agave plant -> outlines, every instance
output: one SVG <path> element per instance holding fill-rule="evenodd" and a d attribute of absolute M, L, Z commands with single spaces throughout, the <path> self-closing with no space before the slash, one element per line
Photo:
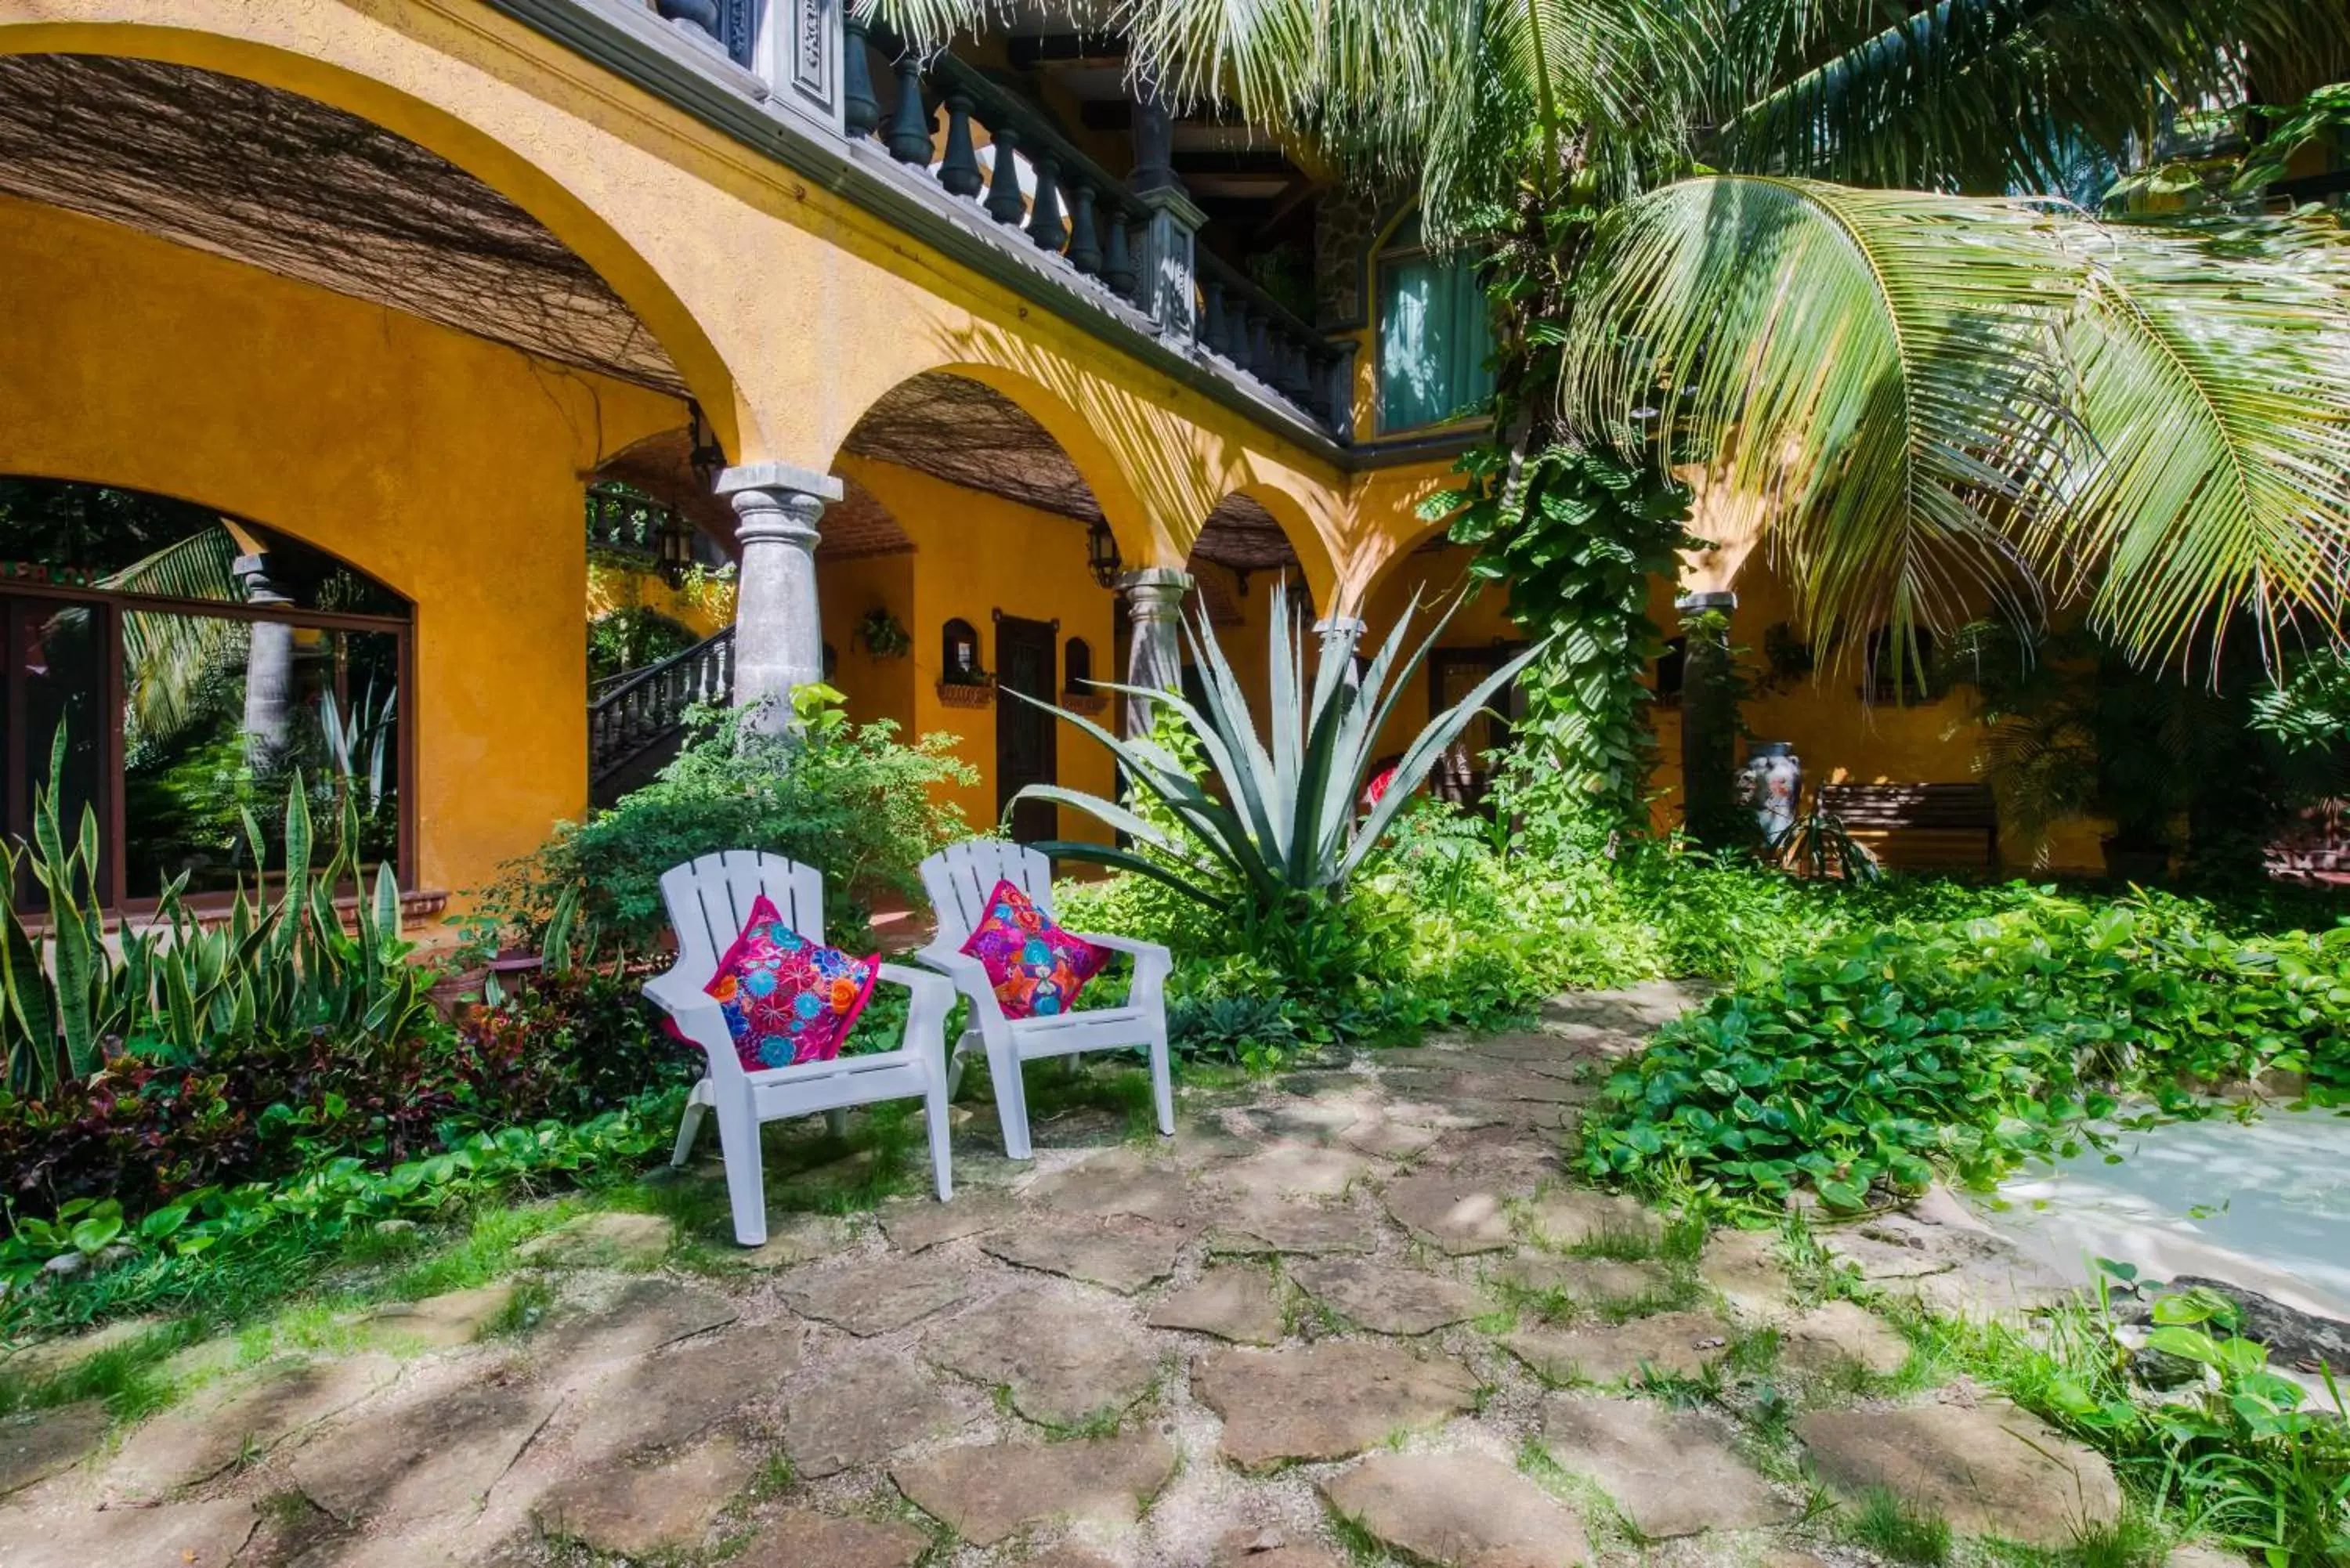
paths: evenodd
<path fill-rule="evenodd" d="M 1539 644 L 1501 666 L 1422 730 L 1403 753 L 1380 799 L 1358 815 L 1378 736 L 1450 616 L 1405 652 L 1417 599 L 1357 677 L 1352 657 L 1320 658 L 1308 680 L 1301 630 L 1284 587 L 1275 587 L 1270 620 L 1270 734 L 1260 739 L 1241 688 L 1202 611 L 1186 637 L 1203 680 L 1200 706 L 1173 692 L 1107 682 L 1096 683 L 1176 712 L 1196 739 L 1215 787 L 1197 776 L 1174 749 L 1146 737 L 1118 738 L 1087 718 L 1023 696 L 1085 731 L 1113 753 L 1128 780 L 1164 808 L 1148 815 L 1090 794 L 1048 784 L 1029 785 L 1017 796 L 1071 805 L 1124 835 L 1134 847 L 1062 840 L 1038 846 L 1047 854 L 1137 872 L 1211 907 L 1229 908 L 1236 889 L 1251 912 L 1275 914 L 1302 895 L 1338 896 L 1408 800 L 1478 711 L 1539 651 Z"/>

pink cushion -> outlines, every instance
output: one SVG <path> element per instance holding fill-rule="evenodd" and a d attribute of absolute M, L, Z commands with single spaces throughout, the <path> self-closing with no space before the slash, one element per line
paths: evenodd
<path fill-rule="evenodd" d="M 1009 880 L 999 880 L 989 896 L 987 913 L 959 950 L 981 961 L 1006 1019 L 1060 1014 L 1070 1011 L 1085 983 L 1102 970 L 1114 955 L 1107 950 L 1063 931 Z"/>
<path fill-rule="evenodd" d="M 754 901 L 747 923 L 721 961 L 705 991 L 720 1002 L 741 1063 L 746 1071 L 754 1072 L 837 1057 L 878 977 L 879 954 L 862 960 L 802 937 L 785 925 L 772 901 L 763 895 Z"/>

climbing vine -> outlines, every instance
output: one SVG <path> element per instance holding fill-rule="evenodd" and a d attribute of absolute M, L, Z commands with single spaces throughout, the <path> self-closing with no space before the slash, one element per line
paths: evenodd
<path fill-rule="evenodd" d="M 1632 468 L 1559 442 L 1525 455 L 1511 479 L 1512 454 L 1498 444 L 1473 449 L 1459 463 L 1469 483 L 1429 500 L 1422 514 L 1451 518 L 1450 538 L 1479 548 L 1472 574 L 1508 585 L 1510 615 L 1532 639 L 1549 639 L 1545 652 L 1519 678 L 1527 710 L 1495 784 L 1500 810 L 1522 822 L 1538 853 L 1641 825 L 1655 742 L 1641 711 L 1650 696 L 1640 678 L 1663 644 L 1646 611 L 1652 578 L 1670 573 L 1685 536 L 1686 493 L 1651 470 Z"/>

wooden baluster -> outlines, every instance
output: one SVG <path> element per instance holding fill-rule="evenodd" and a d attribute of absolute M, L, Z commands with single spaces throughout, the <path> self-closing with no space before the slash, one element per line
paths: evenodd
<path fill-rule="evenodd" d="M 886 142 L 891 156 L 900 162 L 927 166 L 931 154 L 933 120 L 931 112 L 924 107 L 919 63 L 910 51 L 897 62 L 896 72 L 899 99 L 891 117 Z"/>
<path fill-rule="evenodd" d="M 1137 279 L 1131 254 L 1129 233 L 1124 211 L 1114 202 L 1110 207 L 1104 240 L 1105 245 L 1101 276 L 1118 296 L 1130 300 L 1133 296 Z"/>
<path fill-rule="evenodd" d="M 941 184 L 953 195 L 974 199 L 983 187 L 983 176 L 976 158 L 972 131 L 972 102 L 967 95 L 950 91 L 944 100 L 948 114 L 948 129 L 944 151 L 937 175 Z"/>
<path fill-rule="evenodd" d="M 1211 349 L 1221 353 L 1225 351 L 1226 331 L 1225 292 L 1222 283 L 1212 278 L 1203 278 L 1201 288 L 1204 304 L 1201 334 L 1201 340 Z"/>
<path fill-rule="evenodd" d="M 1097 198 L 1092 183 L 1081 178 L 1073 183 L 1070 211 L 1071 226 L 1066 255 L 1076 270 L 1086 275 L 1098 275 L 1102 267 L 1102 253 L 1097 231 Z"/>
<path fill-rule="evenodd" d="M 880 108 L 871 78 L 864 25 L 853 19 L 847 22 L 843 54 L 843 120 L 845 132 L 854 140 L 872 137 L 880 123 Z"/>
<path fill-rule="evenodd" d="M 1060 208 L 1058 183 L 1059 161 L 1049 149 L 1044 149 L 1031 161 L 1036 184 L 1027 231 L 1036 247 L 1056 253 L 1062 249 L 1066 237 Z"/>
<path fill-rule="evenodd" d="M 1026 210 L 1019 187 L 1016 153 L 1019 139 L 1017 129 L 1009 125 L 993 129 L 993 169 L 984 206 L 989 214 L 1001 223 L 1015 225 L 1021 223 Z"/>

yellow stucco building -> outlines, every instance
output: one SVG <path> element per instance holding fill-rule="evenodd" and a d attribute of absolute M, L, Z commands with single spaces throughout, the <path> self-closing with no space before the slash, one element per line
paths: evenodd
<path fill-rule="evenodd" d="M 986 823 L 1022 781 L 1107 788 L 1107 759 L 985 684 L 1083 693 L 1087 677 L 1179 678 L 1169 614 L 1196 605 L 1255 682 L 1274 585 L 1285 580 L 1333 635 L 1383 631 L 1415 589 L 1449 589 L 1466 563 L 1415 511 L 1474 431 L 1451 417 L 1481 392 L 1473 277 L 1418 248 L 1409 209 L 1361 202 L 1241 128 L 1134 101 L 1115 42 L 1035 26 L 924 63 L 847 26 L 831 0 L 0 0 L 0 469 L 19 515 L 88 521 L 9 542 L 6 826 L 20 830 L 57 722 L 73 733 L 68 774 L 107 823 L 111 893 L 132 903 L 174 867 L 206 877 L 213 851 L 154 802 L 215 765 L 203 747 L 304 711 L 375 759 L 375 844 L 413 889 L 461 896 L 587 805 L 591 789 L 582 496 L 615 478 L 667 509 L 738 570 L 727 679 L 746 698 L 828 671 L 857 715 L 956 733 L 984 780 L 962 804 Z M 1880 722 L 1825 685 L 1763 709 L 1755 724 L 1854 777 L 1967 777 L 1964 720 Z M 241 720 L 214 734 L 159 649 L 214 649 L 246 646 Z M 1457 617 L 1427 691 L 1462 686 L 1515 635 L 1492 595 Z M 86 501 L 88 486 L 143 493 L 193 532 L 166 539 Z M 1767 605 L 1775 593 L 1752 566 L 1734 586 Z"/>

